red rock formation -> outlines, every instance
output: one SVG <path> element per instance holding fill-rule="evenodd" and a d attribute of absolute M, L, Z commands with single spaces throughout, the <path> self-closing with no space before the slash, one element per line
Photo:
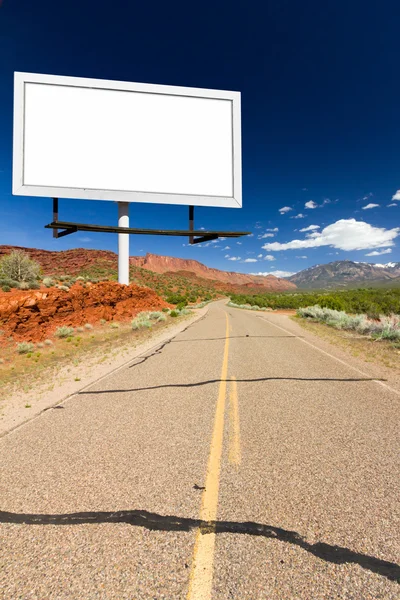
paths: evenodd
<path fill-rule="evenodd" d="M 143 257 L 130 257 L 131 264 L 158 273 L 174 272 L 178 271 L 195 273 L 198 276 L 206 279 L 210 279 L 233 285 L 247 286 L 250 287 L 260 286 L 260 291 L 282 291 L 296 288 L 296 286 L 284 279 L 281 279 L 271 275 L 265 277 L 233 272 L 222 271 L 214 268 L 210 268 L 195 260 L 191 259 L 184 259 L 157 255 L 148 253 Z"/>
<path fill-rule="evenodd" d="M 55 288 L 35 291 L 15 291 L 11 293 L 0 293 L 0 329 L 5 332 L 4 338 L 11 335 L 15 341 L 26 341 L 37 342 L 51 336 L 59 326 L 80 326 L 87 323 L 96 324 L 101 319 L 122 321 L 130 319 L 143 310 L 158 310 L 169 305 L 160 298 L 152 290 L 134 285 L 126 286 L 113 282 L 102 282 L 85 287 L 76 284 L 66 291 Z"/>
<path fill-rule="evenodd" d="M 260 292 L 281 291 L 296 289 L 296 285 L 288 280 L 270 275 L 266 277 L 234 272 L 228 272 L 209 267 L 195 260 L 156 255 L 148 253 L 143 257 L 130 257 L 131 265 L 139 267 L 161 274 L 169 272 L 181 272 L 183 276 L 192 273 L 201 278 L 233 286 L 243 286 L 254 289 L 259 288 Z M 81 248 L 63 251 L 50 251 L 31 248 L 15 247 L 2 245 L 0 249 L 0 258 L 16 249 L 25 251 L 30 257 L 40 263 L 44 273 L 49 275 L 66 274 L 74 275 L 79 273 L 84 269 L 95 266 L 103 268 L 105 274 L 109 272 L 117 272 L 117 255 L 112 251 L 90 250 Z"/>

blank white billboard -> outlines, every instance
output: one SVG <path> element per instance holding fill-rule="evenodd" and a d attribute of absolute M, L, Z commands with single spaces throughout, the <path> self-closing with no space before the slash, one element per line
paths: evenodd
<path fill-rule="evenodd" d="M 14 92 L 14 129 L 13 194 L 19 195 L 162 203 L 222 207 L 242 207 L 240 93 L 236 92 L 22 73 L 15 73 Z"/>

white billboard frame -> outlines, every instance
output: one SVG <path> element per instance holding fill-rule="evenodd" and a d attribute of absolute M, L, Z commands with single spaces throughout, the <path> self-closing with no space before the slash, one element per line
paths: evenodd
<path fill-rule="evenodd" d="M 194 206 L 204 206 L 234 208 L 242 208 L 241 130 L 241 92 L 139 83 L 31 73 L 14 72 L 14 123 L 13 146 L 13 172 L 12 191 L 14 195 L 113 201 L 124 202 L 137 202 Z M 202 99 L 229 100 L 232 106 L 231 116 L 232 136 L 232 196 L 206 195 L 156 192 L 135 190 L 121 190 L 25 184 L 24 177 L 25 127 L 25 117 L 26 87 L 28 83 L 107 90 L 114 90 L 173 96 L 184 96 Z M 58 148 L 53 148 L 55 154 Z"/>

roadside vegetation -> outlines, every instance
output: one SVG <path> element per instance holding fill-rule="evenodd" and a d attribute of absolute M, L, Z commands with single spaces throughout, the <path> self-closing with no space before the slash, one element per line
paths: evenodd
<path fill-rule="evenodd" d="M 343 311 L 339 311 L 321 307 L 317 305 L 304 308 L 299 308 L 296 314 L 300 317 L 326 324 L 340 330 L 344 330 L 355 331 L 364 335 L 368 335 L 372 338 L 378 340 L 388 340 L 398 342 L 400 347 L 400 315 L 381 316 L 377 319 L 368 318 L 365 314 L 350 315 Z"/>
<path fill-rule="evenodd" d="M 299 292 L 275 293 L 248 295 L 230 294 L 231 302 L 242 307 L 254 307 L 276 309 L 298 309 L 317 305 L 322 308 L 326 308 L 351 314 L 365 314 L 371 319 L 379 319 L 381 315 L 400 314 L 400 289 L 377 289 L 361 288 L 354 290 L 347 290 L 331 292 Z"/>

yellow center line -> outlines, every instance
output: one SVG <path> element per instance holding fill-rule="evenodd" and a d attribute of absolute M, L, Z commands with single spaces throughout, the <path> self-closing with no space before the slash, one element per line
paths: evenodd
<path fill-rule="evenodd" d="M 226 312 L 226 336 L 220 384 L 215 416 L 214 426 L 208 463 L 205 487 L 202 498 L 202 503 L 200 513 L 200 519 L 203 523 L 197 532 L 187 600 L 207 600 L 211 599 L 215 542 L 215 523 L 217 516 L 220 471 L 223 441 L 224 420 L 226 389 L 226 384 L 228 368 L 229 342 L 229 322 L 228 316 Z"/>
<path fill-rule="evenodd" d="M 230 438 L 229 457 L 229 461 L 236 466 L 240 465 L 241 461 L 240 431 L 239 412 L 238 402 L 237 383 L 236 378 L 232 375 L 231 379 L 230 392 Z"/>

